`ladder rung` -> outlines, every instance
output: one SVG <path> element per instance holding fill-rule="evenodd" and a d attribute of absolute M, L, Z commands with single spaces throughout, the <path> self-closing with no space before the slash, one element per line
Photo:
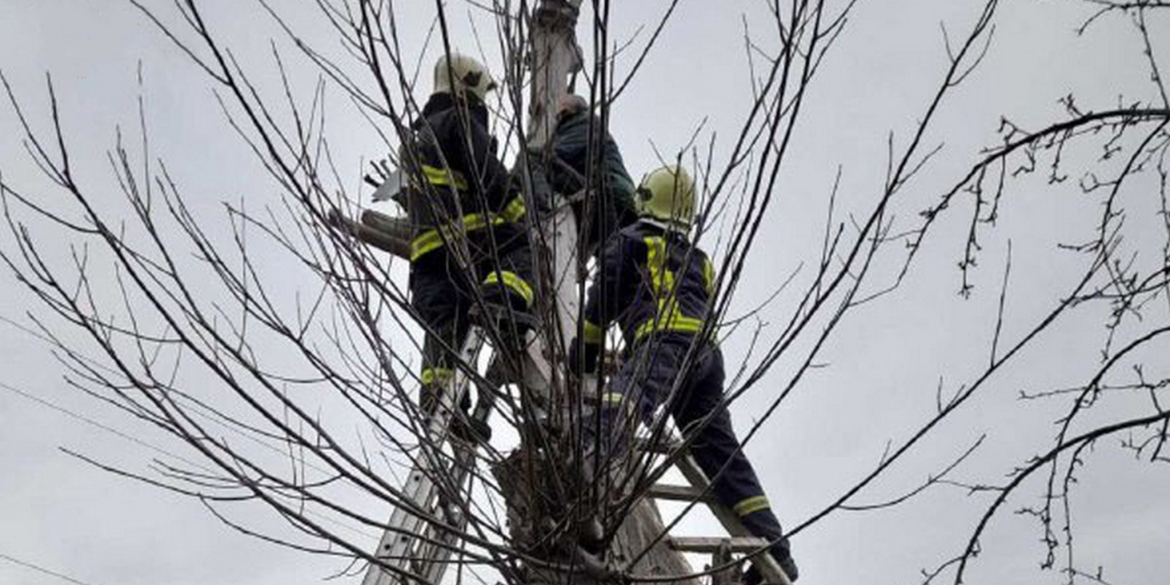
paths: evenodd
<path fill-rule="evenodd" d="M 702 487 L 682 485 L 656 484 L 649 488 L 647 495 L 652 498 L 662 500 L 683 501 L 687 502 L 698 501 L 710 504 L 715 502 L 714 494 L 709 491 L 705 493 Z"/>
<path fill-rule="evenodd" d="M 638 438 L 636 441 L 636 450 L 640 452 L 646 452 L 658 455 L 670 455 L 677 451 L 681 444 L 679 441 L 672 439 L 665 439 L 657 441 L 652 441 L 645 438 Z"/>
<path fill-rule="evenodd" d="M 727 537 L 676 537 L 671 539 L 671 545 L 675 550 L 700 553 L 714 553 L 725 545 L 731 548 L 731 552 L 744 553 L 755 551 L 767 546 L 767 540 L 752 536 L 732 511 L 718 503 L 709 491 L 707 496 L 702 499 L 731 536 Z M 704 474 L 692 457 L 688 454 L 674 460 L 675 465 L 692 486 L 675 486 L 656 484 L 649 492 L 650 496 L 663 499 L 694 501 L 709 483 Z M 756 555 L 752 562 L 763 574 L 766 582 L 775 585 L 792 585 L 771 554 Z M 672 440 L 652 445 L 645 441 L 638 443 L 644 450 L 660 453 L 668 453 L 680 444 Z"/>
<path fill-rule="evenodd" d="M 677 551 L 698 553 L 715 553 L 725 545 L 731 553 L 749 553 L 768 547 L 768 541 L 762 538 L 754 537 L 671 537 L 670 542 L 670 547 Z"/>

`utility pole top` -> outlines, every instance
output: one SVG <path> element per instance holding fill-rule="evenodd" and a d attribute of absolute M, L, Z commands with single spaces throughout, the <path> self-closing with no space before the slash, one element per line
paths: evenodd
<path fill-rule="evenodd" d="M 568 76 L 581 69 L 581 51 L 576 42 L 575 30 L 581 0 L 542 0 L 534 12 L 532 26 L 533 98 L 530 103 L 530 114 L 528 142 L 532 149 L 544 148 L 548 143 L 555 125 L 556 105 L 562 96 L 568 94 Z"/>

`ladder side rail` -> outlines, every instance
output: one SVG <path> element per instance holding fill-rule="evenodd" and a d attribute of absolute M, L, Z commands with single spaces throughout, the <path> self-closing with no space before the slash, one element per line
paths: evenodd
<path fill-rule="evenodd" d="M 418 555 L 410 554 L 421 542 L 436 541 L 432 533 L 437 529 L 433 521 L 415 510 L 423 510 L 434 516 L 440 512 L 436 508 L 441 486 L 436 481 L 435 472 L 444 469 L 441 462 L 443 445 L 447 442 L 450 423 L 454 411 L 471 383 L 470 377 L 461 367 L 453 371 L 452 392 L 443 392 L 439 398 L 439 405 L 426 423 L 426 435 L 420 445 L 422 451 L 407 477 L 407 487 L 403 490 L 406 497 L 414 506 L 398 506 L 390 516 L 387 529 L 380 541 L 375 556 L 401 572 L 418 574 L 408 568 Z M 486 333 L 481 327 L 472 325 L 458 357 L 462 363 L 474 367 L 486 340 Z M 392 585 L 398 582 L 396 572 L 377 564 L 370 564 L 361 585 Z M 460 486 L 469 473 L 461 467 L 456 473 Z"/>
<path fill-rule="evenodd" d="M 427 583 L 439 583 L 450 564 L 449 560 L 458 547 L 460 534 L 465 530 L 469 522 L 469 510 L 465 504 L 471 499 L 471 487 L 470 480 L 475 464 L 478 444 L 457 439 L 451 442 L 454 455 L 451 471 L 454 480 L 450 483 L 457 488 L 457 493 L 451 494 L 454 500 L 439 502 L 447 527 L 430 525 L 431 532 L 437 532 L 433 538 L 421 539 L 420 550 L 418 555 L 420 568 L 417 572 L 425 577 Z M 471 417 L 486 423 L 490 418 L 496 399 L 493 393 L 499 391 L 500 381 L 491 375 L 496 363 L 497 354 L 489 365 L 485 380 L 492 387 L 481 392 Z"/>
<path fill-rule="evenodd" d="M 764 547 L 760 547 L 752 558 L 753 562 L 763 574 L 768 581 L 777 585 L 791 585 L 791 582 L 775 560 Z M 706 503 L 728 534 L 734 537 L 752 537 L 752 535 L 733 512 L 720 503 L 712 500 Z M 675 458 L 675 465 L 693 486 L 709 491 L 710 482 L 693 458 L 689 452 Z"/>
<path fill-rule="evenodd" d="M 448 506 L 443 510 L 444 518 L 451 529 L 433 526 L 433 530 L 440 533 L 430 542 L 424 542 L 418 558 L 426 560 L 420 572 L 429 583 L 439 583 L 450 563 L 448 562 L 458 545 L 459 535 L 468 525 L 468 518 L 464 511 L 454 506 Z M 471 468 L 475 462 L 475 446 L 463 443 L 455 446 L 456 458 L 454 463 L 455 483 L 462 488 L 471 474 Z"/>

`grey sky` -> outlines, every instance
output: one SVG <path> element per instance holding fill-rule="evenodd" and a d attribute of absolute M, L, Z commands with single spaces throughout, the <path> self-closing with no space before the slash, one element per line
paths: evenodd
<path fill-rule="evenodd" d="M 1013 272 L 1004 338 L 1018 338 L 1065 292 L 1083 260 L 1054 246 L 1090 237 L 1098 208 L 1070 184 L 1053 188 L 1027 178 L 1006 199 L 1000 224 L 986 237 L 973 298 L 957 297 L 966 214 L 947 217 L 904 286 L 876 304 L 861 308 L 838 330 L 821 359 L 831 367 L 813 370 L 747 447 L 783 523 L 789 527 L 813 515 L 879 461 L 888 440 L 898 441 L 933 413 L 936 387 L 952 393 L 987 361 L 1007 240 L 1012 240 Z M 193 501 L 94 469 L 60 451 L 58 446 L 141 471 L 158 453 L 37 401 L 46 401 L 155 446 L 187 452 L 65 384 L 46 344 L 15 327 L 36 305 L 7 272 L 0 279 L 0 372 L 0 585 L 51 585 L 66 582 L 11 561 L 30 562 L 92 585 L 231 583 L 250 585 L 317 582 L 345 568 L 345 562 L 288 551 L 232 532 Z M 153 154 L 164 158 L 196 210 L 212 219 L 222 199 L 261 208 L 276 191 L 228 128 L 201 73 L 131 7 L 121 2 L 73 0 L 8 1 L 0 13 L 0 66 L 35 124 L 46 130 L 44 71 L 51 71 L 78 168 L 111 206 L 118 194 L 105 157 L 120 124 L 129 143 L 136 143 L 137 68 L 140 60 Z M 766 299 L 802 263 L 816 262 L 829 191 L 841 166 L 841 210 L 860 212 L 882 189 L 890 132 L 895 146 L 904 146 L 946 65 L 940 21 L 954 39 L 966 33 L 981 3 L 899 0 L 860 3 L 814 83 L 766 227 L 732 309 L 735 317 Z M 1121 17 L 1106 18 L 1078 37 L 1073 31 L 1092 11 L 1085 3 L 1024 0 L 1003 5 L 987 61 L 946 101 L 925 141 L 947 147 L 906 190 L 897 211 L 907 223 L 962 174 L 981 148 L 994 143 L 1001 114 L 1034 128 L 1062 115 L 1057 99 L 1074 92 L 1085 110 L 1156 97 L 1131 24 Z M 635 177 L 656 165 L 653 146 L 673 154 L 705 119 L 723 157 L 750 100 L 742 37 L 744 10 L 753 33 L 762 25 L 759 2 L 683 2 L 635 81 L 614 107 L 610 126 Z M 874 502 L 912 489 L 986 433 L 984 445 L 954 479 L 995 482 L 1049 443 L 1065 403 L 1020 403 L 1017 394 L 1081 383 L 1097 362 L 1104 318 L 1099 312 L 1061 324 L 862 498 Z M 860 513 L 838 512 L 795 537 L 793 544 L 804 583 L 918 583 L 920 569 L 934 567 L 959 552 L 988 498 L 941 486 L 898 509 Z M 1074 497 L 1079 560 L 1085 568 L 1103 564 L 1112 585 L 1165 583 L 1164 559 L 1170 557 L 1170 504 L 1166 469 L 1130 458 L 1110 441 L 1097 446 Z M 969 576 L 972 583 L 1058 583 L 1061 575 L 1034 571 L 1044 553 L 1037 522 L 1007 513 L 995 520 Z M 207 1 L 216 29 L 250 69 L 272 83 L 268 39 L 280 35 L 251 2 Z M 362 162 L 386 152 L 376 135 L 336 95 L 331 103 L 331 146 L 352 188 L 357 188 Z M 36 192 L 45 186 L 22 149 L 10 107 L 0 108 L 0 169 L 6 182 Z M 746 431 L 796 365 L 783 360 L 766 380 L 733 407 L 737 428 Z M 615 2 L 612 38 L 624 41 L 668 3 Z M 794 285 L 760 312 L 773 334 L 787 319 L 801 289 Z M 404 11 L 406 47 L 421 47 L 428 7 L 412 5 Z M 309 9 L 291 9 L 292 22 L 320 42 L 328 36 Z M 233 517 L 271 527 L 278 526 L 264 509 L 240 508 Z M 724 345 L 730 363 L 744 358 L 748 340 L 741 334 Z M 1160 236 L 1139 222 L 1130 235 L 1135 248 Z M 889 283 L 893 259 L 885 259 L 869 291 Z M 294 84 L 308 92 L 316 75 L 300 64 Z M 1036 487 L 1008 505 L 1012 510 L 1035 502 Z M 1154 33 L 1167 33 L 1169 13 L 1150 20 Z M 1155 38 L 1155 55 L 1170 64 L 1165 38 Z M 685 521 L 686 530 L 708 530 L 708 519 Z M 288 277 L 290 288 L 314 289 L 314 282 Z M 1126 400 L 1101 419 L 1126 413 Z M 1146 361 L 1165 368 L 1165 352 Z M 265 269 L 280 274 L 279 255 Z M 1166 306 L 1151 309 L 1164 322 Z M 796 280 L 807 283 L 808 265 Z"/>

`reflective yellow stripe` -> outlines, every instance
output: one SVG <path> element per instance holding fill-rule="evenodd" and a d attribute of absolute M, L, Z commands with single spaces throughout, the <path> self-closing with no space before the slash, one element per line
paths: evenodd
<path fill-rule="evenodd" d="M 464 230 L 468 232 L 482 229 L 488 225 L 488 222 L 484 213 L 472 213 L 464 216 L 462 223 Z M 494 225 L 498 225 L 503 222 L 497 221 L 492 222 Z"/>
<path fill-rule="evenodd" d="M 583 339 L 585 343 L 593 344 L 597 344 L 601 343 L 604 335 L 604 330 L 598 325 L 585 318 L 583 325 Z"/>
<path fill-rule="evenodd" d="M 420 376 L 421 383 L 425 386 L 431 385 L 437 382 L 442 383 L 450 380 L 453 376 L 453 371 L 447 368 L 435 367 L 429 367 L 423 369 Z"/>
<path fill-rule="evenodd" d="M 521 196 L 516 196 L 503 210 L 499 216 L 505 222 L 518 222 L 523 219 L 526 213 L 526 207 Z"/>
<path fill-rule="evenodd" d="M 453 240 L 462 234 L 486 228 L 489 216 L 491 224 L 496 226 L 511 222 L 517 222 L 526 215 L 526 207 L 522 198 L 518 196 L 511 201 L 500 214 L 471 213 L 463 216 L 462 220 L 424 231 L 411 241 L 411 261 L 415 261 L 422 256 L 443 246 L 447 242 Z"/>
<path fill-rule="evenodd" d="M 675 273 L 666 267 L 666 241 L 660 237 L 647 237 L 643 239 L 647 247 L 647 266 L 651 279 L 651 286 L 658 303 L 656 315 L 640 325 L 635 329 L 635 342 L 653 333 L 670 331 L 685 333 L 699 333 L 704 325 L 702 319 L 684 316 L 681 312 L 675 295 Z"/>
<path fill-rule="evenodd" d="M 514 291 L 524 299 L 526 304 L 530 306 L 534 299 L 533 291 L 526 281 L 514 272 L 508 271 L 492 271 L 482 283 L 484 286 L 501 283 Z"/>
<path fill-rule="evenodd" d="M 651 278 L 653 292 L 660 298 L 673 292 L 675 276 L 673 272 L 667 269 L 666 262 L 665 240 L 660 237 L 646 237 L 643 242 L 648 246 L 647 264 Z"/>
<path fill-rule="evenodd" d="M 466 190 L 468 186 L 466 181 L 460 172 L 424 164 L 421 165 L 423 174 L 428 182 L 433 185 L 440 186 L 452 186 L 460 190 Z"/>
<path fill-rule="evenodd" d="M 766 496 L 760 495 L 746 498 L 734 505 L 733 510 L 737 516 L 744 517 L 752 513 L 771 508 Z"/>
<path fill-rule="evenodd" d="M 619 408 L 623 405 L 626 405 L 627 411 L 633 411 L 634 406 L 633 403 L 626 400 L 626 395 L 615 392 L 602 393 L 599 399 L 601 408 Z"/>
<path fill-rule="evenodd" d="M 603 407 L 613 407 L 620 406 L 625 399 L 625 395 L 618 393 L 611 393 L 602 394 L 600 401 Z"/>
<path fill-rule="evenodd" d="M 695 334 L 700 332 L 704 324 L 701 319 L 687 317 L 680 315 L 675 315 L 668 318 L 657 319 L 653 318 L 642 323 L 635 331 L 635 341 L 639 341 L 646 336 L 653 333 L 666 332 L 675 332 Z"/>
<path fill-rule="evenodd" d="M 715 293 L 714 286 L 715 288 L 715 273 L 713 265 L 710 259 L 705 257 L 703 260 L 703 277 L 705 286 L 709 295 L 713 297 Z"/>
<path fill-rule="evenodd" d="M 627 414 L 632 416 L 636 410 L 636 406 L 635 401 L 620 393 L 610 392 L 601 395 L 598 399 L 600 409 L 619 409 L 624 408 Z"/>
<path fill-rule="evenodd" d="M 421 256 L 438 248 L 444 245 L 444 241 L 437 228 L 426 231 L 411 241 L 411 261 L 417 260 Z"/>

